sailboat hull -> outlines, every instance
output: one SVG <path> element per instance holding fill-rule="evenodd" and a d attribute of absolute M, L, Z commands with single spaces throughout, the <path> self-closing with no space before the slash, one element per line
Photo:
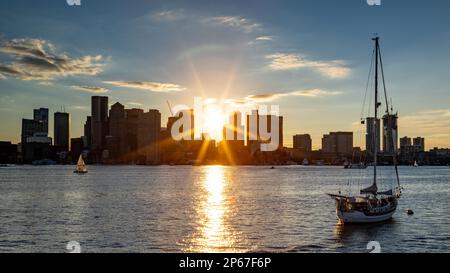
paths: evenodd
<path fill-rule="evenodd" d="M 395 210 L 392 211 L 384 214 L 378 215 L 366 215 L 365 213 L 358 211 L 345 212 L 337 211 L 337 216 L 341 222 L 346 223 L 374 223 L 386 221 L 392 218 L 392 217 L 395 212 Z"/>

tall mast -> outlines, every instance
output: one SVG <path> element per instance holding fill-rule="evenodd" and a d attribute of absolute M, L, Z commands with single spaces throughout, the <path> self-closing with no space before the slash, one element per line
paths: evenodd
<path fill-rule="evenodd" d="M 379 38 L 377 35 L 376 37 L 372 39 L 375 41 L 375 108 L 374 106 L 375 112 L 375 121 L 374 119 L 375 125 L 374 123 L 375 129 L 375 134 L 374 143 L 375 141 L 374 149 L 373 154 L 374 152 L 374 185 L 378 184 L 377 183 L 376 181 L 377 177 L 377 165 L 378 149 L 377 144 L 378 146 L 378 139 L 379 131 L 377 130 L 378 114 L 378 109 L 379 105 L 378 98 L 378 70 L 379 48 Z"/>

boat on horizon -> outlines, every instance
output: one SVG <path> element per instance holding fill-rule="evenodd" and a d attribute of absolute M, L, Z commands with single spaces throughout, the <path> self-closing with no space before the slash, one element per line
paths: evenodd
<path fill-rule="evenodd" d="M 371 152 L 373 155 L 373 182 L 371 186 L 364 188 L 360 190 L 360 195 L 351 195 L 350 190 L 348 195 L 336 194 L 327 194 L 335 200 L 336 204 L 336 213 L 340 223 L 373 223 L 385 221 L 391 219 L 397 208 L 398 202 L 401 196 L 401 189 L 397 165 L 396 153 L 392 153 L 396 176 L 396 181 L 397 187 L 382 191 L 379 190 L 377 171 L 378 159 L 378 151 L 376 143 L 380 132 L 373 129 L 373 149 Z M 370 120 L 374 122 L 373 126 L 377 128 L 378 109 L 381 105 L 378 99 L 378 86 L 379 70 L 381 73 L 383 82 L 384 92 L 386 99 L 386 115 L 391 116 L 387 97 L 381 54 L 379 43 L 379 37 L 377 36 L 373 38 L 375 44 L 373 60 L 375 64 L 374 72 L 375 76 L 374 85 L 375 96 L 374 103 L 374 119 Z M 392 133 L 393 129 L 390 124 L 386 130 L 388 133 L 387 141 L 393 143 L 394 138 Z M 372 71 L 372 64 L 369 74 L 370 75 Z"/>
<path fill-rule="evenodd" d="M 80 155 L 77 163 L 76 170 L 75 168 L 74 173 L 80 174 L 84 174 L 88 173 L 86 165 L 81 154 Z"/>

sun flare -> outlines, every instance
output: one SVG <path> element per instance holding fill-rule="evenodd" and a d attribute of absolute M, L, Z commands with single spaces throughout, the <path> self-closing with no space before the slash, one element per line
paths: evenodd
<path fill-rule="evenodd" d="M 215 105 L 210 105 L 206 107 L 203 118 L 203 124 L 204 132 L 208 134 L 211 139 L 214 139 L 219 141 L 222 140 L 223 133 L 223 129 L 226 121 L 226 119 L 225 115 L 221 109 L 221 108 Z"/>

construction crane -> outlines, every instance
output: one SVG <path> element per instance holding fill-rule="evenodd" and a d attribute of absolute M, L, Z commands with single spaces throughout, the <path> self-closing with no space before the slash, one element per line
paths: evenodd
<path fill-rule="evenodd" d="M 171 114 L 172 118 L 174 115 L 174 114 L 172 110 L 172 108 L 169 101 L 168 100 L 166 101 L 169 108 L 169 110 Z"/>

